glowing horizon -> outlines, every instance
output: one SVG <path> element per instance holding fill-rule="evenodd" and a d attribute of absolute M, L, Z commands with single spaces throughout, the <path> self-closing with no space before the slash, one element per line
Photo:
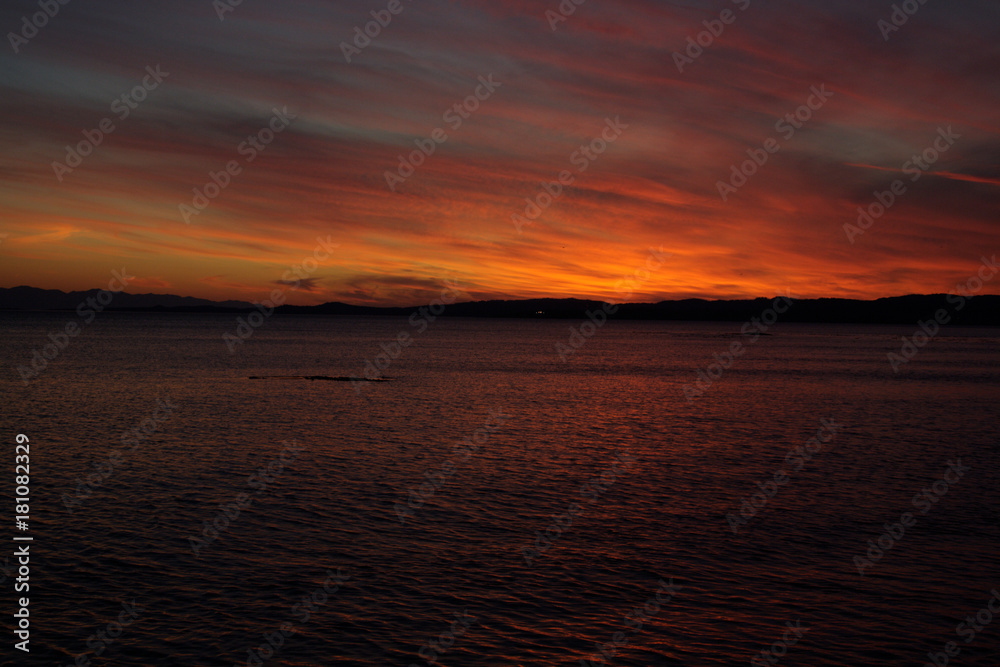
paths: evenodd
<path fill-rule="evenodd" d="M 557 2 L 406 2 L 365 46 L 343 49 L 387 2 L 355 7 L 317 0 L 295 0 L 280 7 L 242 4 L 219 19 L 211 2 L 152 2 L 126 8 L 104 1 L 64 5 L 35 36 L 0 55 L 4 108 L 0 241 L 0 287 L 29 286 L 70 291 L 100 287 L 122 266 L 136 276 L 125 291 L 167 293 L 217 300 L 264 298 L 323 244 L 330 250 L 288 302 L 405 306 L 427 301 L 451 279 L 473 300 L 545 297 L 620 300 L 615 285 L 645 266 L 651 247 L 669 254 L 628 300 L 737 299 L 792 293 L 799 298 L 861 298 L 951 292 L 1000 248 L 997 108 L 1000 96 L 993 31 L 1000 9 L 983 1 L 956 8 L 928 3 L 887 38 L 878 24 L 892 9 L 863 3 L 684 3 L 629 0 L 612 4 L 592 0 L 553 24 Z M 64 147 L 92 139 L 101 141 L 77 166 Z M 17 31 L 27 5 L 0 10 L 1 24 Z M 859 234 L 844 228 L 885 203 L 889 207 Z M 693 58 L 688 40 L 709 29 L 722 30 Z M 741 186 L 731 170 L 754 159 Z M 214 198 L 198 200 L 214 184 L 222 185 Z M 1000 294 L 1000 284 L 987 284 L 982 294 Z M 728 9 L 731 22 L 713 24 Z"/>

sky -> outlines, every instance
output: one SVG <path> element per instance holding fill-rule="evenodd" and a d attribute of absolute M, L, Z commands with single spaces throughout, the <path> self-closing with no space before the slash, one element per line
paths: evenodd
<path fill-rule="evenodd" d="M 888 2 L 773 1 L 555 0 L 243 1 L 236 7 L 219 0 L 73 0 L 28 27 L 39 1 L 7 0 L 0 16 L 0 287 L 26 285 L 67 291 L 105 287 L 116 269 L 134 276 L 126 291 L 256 301 L 281 288 L 290 303 L 424 304 L 452 284 L 468 299 L 570 297 L 640 301 L 771 296 L 868 298 L 953 291 L 1000 249 L 1000 5 L 991 0 L 905 2 L 912 15 Z M 1000 284 L 986 284 L 981 293 L 1000 294 Z M 858 224 L 860 206 L 874 215 Z"/>

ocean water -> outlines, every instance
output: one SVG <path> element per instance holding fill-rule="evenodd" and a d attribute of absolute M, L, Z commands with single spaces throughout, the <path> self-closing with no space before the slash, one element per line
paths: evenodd
<path fill-rule="evenodd" d="M 31 438 L 31 502 L 30 656 L 13 650 L 11 615 L 5 612 L 4 664 L 69 665 L 82 654 L 96 665 L 441 665 L 736 665 L 749 663 L 791 665 L 922 665 L 952 641 L 960 651 L 951 665 L 1000 665 L 1000 624 L 986 606 L 1000 582 L 1000 330 L 946 328 L 895 373 L 886 358 L 915 327 L 777 324 L 756 340 L 740 335 L 740 323 L 608 322 L 569 355 L 571 321 L 442 319 L 421 327 L 397 318 L 273 317 L 230 352 L 222 335 L 237 332 L 234 316 L 103 313 L 26 384 L 16 371 L 75 315 L 2 313 L 0 319 L 3 431 L 11 460 L 18 432 Z M 315 381 L 277 376 L 362 376 L 386 345 L 385 383 Z M 5 552 L 5 600 L 14 600 L 12 546 Z M 710 367 L 736 340 L 745 345 L 728 368 Z M 8 469 L 0 487 L 11 500 L 14 474 Z M 700 370 L 715 377 L 694 393 Z M 412 343 L 392 349 L 402 331 Z"/>

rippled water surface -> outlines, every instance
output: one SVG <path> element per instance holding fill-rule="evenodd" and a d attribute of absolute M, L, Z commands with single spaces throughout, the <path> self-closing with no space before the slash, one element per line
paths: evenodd
<path fill-rule="evenodd" d="M 886 359 L 913 327 L 778 325 L 754 342 L 739 335 L 740 323 L 609 322 L 565 361 L 555 351 L 575 322 L 439 319 L 422 332 L 404 319 L 272 317 L 231 354 L 221 336 L 237 327 L 231 315 L 103 314 L 26 386 L 16 372 L 71 316 L 0 314 L 4 435 L 11 455 L 16 432 L 32 438 L 31 664 L 70 664 L 82 652 L 97 665 L 246 665 L 270 635 L 279 646 L 265 665 L 426 665 L 436 641 L 439 665 L 580 665 L 605 644 L 607 665 L 743 665 L 776 642 L 781 665 L 921 665 L 952 640 L 962 649 L 952 665 L 1000 666 L 1000 620 L 982 627 L 967 644 L 955 628 L 1000 589 L 999 331 L 954 328 L 932 341 L 896 374 Z M 384 370 L 390 382 L 363 384 L 249 376 L 356 376 L 403 330 L 414 339 Z M 737 339 L 746 352 L 690 402 L 684 392 Z M 87 642 L 136 599 L 135 619 L 97 657 Z M 908 511 L 915 521 L 860 573 L 856 560 Z M 776 492 L 742 526 L 733 520 L 760 487 Z M 835 425 L 809 460 L 791 452 L 816 436 L 823 420 Z M 130 441 L 145 422 L 153 433 Z M 935 500 L 913 501 L 927 487 Z M 12 497 L 11 474 L 1 486 Z"/>

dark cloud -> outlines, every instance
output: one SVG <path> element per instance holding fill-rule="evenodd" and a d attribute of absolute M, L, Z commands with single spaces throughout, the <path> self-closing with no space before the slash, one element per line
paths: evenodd
<path fill-rule="evenodd" d="M 294 290 L 298 290 L 306 292 L 318 292 L 322 290 L 321 278 L 308 277 L 295 280 L 274 280 L 273 284 L 286 286 L 290 286 Z"/>

